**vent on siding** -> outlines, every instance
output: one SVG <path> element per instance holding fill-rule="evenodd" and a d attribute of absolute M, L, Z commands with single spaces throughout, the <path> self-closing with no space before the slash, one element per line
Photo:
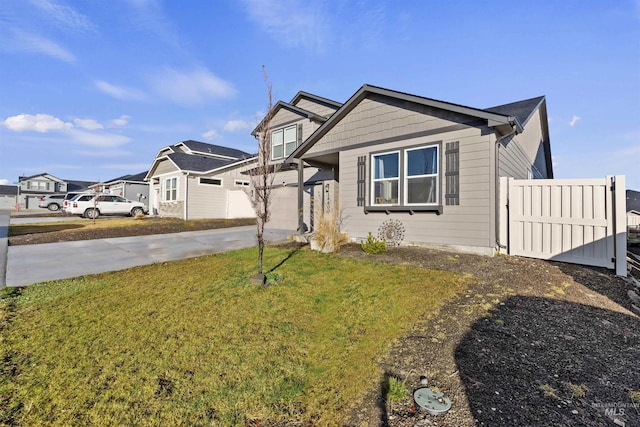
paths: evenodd
<path fill-rule="evenodd" d="M 459 141 L 446 143 L 445 156 L 446 167 L 445 174 L 446 181 L 445 200 L 446 205 L 459 205 L 459 142 Z"/>
<path fill-rule="evenodd" d="M 365 200 L 366 178 L 366 156 L 359 156 L 357 160 L 357 206 L 365 206 Z"/>

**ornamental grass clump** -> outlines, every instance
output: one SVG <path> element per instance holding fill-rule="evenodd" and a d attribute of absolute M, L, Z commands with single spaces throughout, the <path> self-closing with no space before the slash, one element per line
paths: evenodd
<path fill-rule="evenodd" d="M 387 249 L 385 239 L 378 239 L 373 236 L 371 232 L 369 232 L 366 240 L 361 242 L 361 247 L 363 251 L 369 254 L 375 254 L 373 255 L 385 253 Z"/>
<path fill-rule="evenodd" d="M 319 216 L 314 234 L 311 238 L 311 248 L 326 253 L 337 253 L 341 245 L 349 242 L 349 238 L 348 235 L 340 231 L 341 221 L 340 211 L 335 207 L 329 211 L 325 211 Z"/>

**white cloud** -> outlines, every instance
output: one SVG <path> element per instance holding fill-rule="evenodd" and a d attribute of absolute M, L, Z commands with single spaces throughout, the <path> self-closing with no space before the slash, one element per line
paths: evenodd
<path fill-rule="evenodd" d="M 576 127 L 575 126 L 580 119 L 581 121 L 581 117 L 577 116 L 578 115 L 573 115 L 572 119 L 571 120 L 568 124 L 572 127 Z"/>
<path fill-rule="evenodd" d="M 105 127 L 94 119 L 74 119 L 74 122 L 77 127 L 83 128 L 89 130 L 93 130 L 102 129 Z"/>
<path fill-rule="evenodd" d="M 299 46 L 319 51 L 323 49 L 326 37 L 330 32 L 327 25 L 325 15 L 320 9 L 322 3 L 299 0 L 244 0 L 245 8 L 250 18 L 267 33 L 277 41 L 287 47 L 295 47 Z"/>
<path fill-rule="evenodd" d="M 127 115 L 121 115 L 120 117 L 116 119 L 112 119 L 109 123 L 113 126 L 117 127 L 121 127 L 127 125 L 129 120 L 131 117 Z"/>
<path fill-rule="evenodd" d="M 59 27 L 75 30 L 84 31 L 93 31 L 93 26 L 88 18 L 70 6 L 59 4 L 51 0 L 31 0 L 31 3 L 42 10 L 46 15 L 49 22 L 53 22 Z"/>
<path fill-rule="evenodd" d="M 116 147 L 128 143 L 131 139 L 127 136 L 105 132 L 102 131 L 103 127 L 93 119 L 75 119 L 76 127 L 71 123 L 65 122 L 53 116 L 46 114 L 29 115 L 28 113 L 9 117 L 1 123 L 8 129 L 17 132 L 31 131 L 40 133 L 59 132 L 66 140 L 70 140 L 77 143 L 93 147 Z"/>
<path fill-rule="evenodd" d="M 231 84 L 214 75 L 209 71 L 203 68 L 199 68 L 191 71 L 181 71 L 176 69 L 168 68 L 152 78 L 152 84 L 158 94 L 178 104 L 188 106 L 202 104 L 209 100 L 212 100 L 231 97 L 235 94 L 235 90 Z"/>
<path fill-rule="evenodd" d="M 102 169 L 113 169 L 131 171 L 144 171 L 149 169 L 150 165 L 149 163 L 138 163 L 134 164 L 107 164 L 99 166 Z"/>
<path fill-rule="evenodd" d="M 11 182 L 7 179 L 0 179 L 0 185 L 9 185 L 10 183 Z"/>
<path fill-rule="evenodd" d="M 6 118 L 3 123 L 5 127 L 13 131 L 19 132 L 28 131 L 34 131 L 44 133 L 51 131 L 58 131 L 71 129 L 73 125 L 50 115 L 44 114 L 38 114 L 34 115 L 26 114 L 21 114 Z"/>
<path fill-rule="evenodd" d="M 118 99 L 125 100 L 145 101 L 148 97 L 142 92 L 135 89 L 128 88 L 114 85 L 104 81 L 98 80 L 93 82 L 97 89 L 110 96 Z"/>
<path fill-rule="evenodd" d="M 207 139 L 215 139 L 219 138 L 219 134 L 218 133 L 215 129 L 210 129 L 212 130 L 207 131 L 202 134 L 202 138 L 203 137 Z"/>
<path fill-rule="evenodd" d="M 253 126 L 247 121 L 243 120 L 228 120 L 224 125 L 223 129 L 228 132 L 232 132 L 249 129 Z"/>
<path fill-rule="evenodd" d="M 13 42 L 15 50 L 25 53 L 41 53 L 68 63 L 72 63 L 76 61 L 76 57 L 72 53 L 60 46 L 55 42 L 37 35 L 18 31 L 16 34 L 17 38 Z"/>

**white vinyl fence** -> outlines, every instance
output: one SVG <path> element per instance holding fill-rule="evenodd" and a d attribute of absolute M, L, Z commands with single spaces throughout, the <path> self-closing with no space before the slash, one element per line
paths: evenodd
<path fill-rule="evenodd" d="M 516 180 L 512 178 L 500 178 L 500 244 L 507 247 L 508 254 L 616 269 L 616 275 L 626 276 L 626 217 L 625 176 L 611 176 L 600 179 L 578 179 Z"/>

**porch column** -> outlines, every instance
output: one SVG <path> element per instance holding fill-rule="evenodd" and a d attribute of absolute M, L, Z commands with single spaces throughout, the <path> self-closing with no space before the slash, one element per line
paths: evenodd
<path fill-rule="evenodd" d="M 297 159 L 298 179 L 298 231 L 301 235 L 305 233 L 304 226 L 304 213 L 303 209 L 304 197 L 304 174 L 303 159 Z"/>

